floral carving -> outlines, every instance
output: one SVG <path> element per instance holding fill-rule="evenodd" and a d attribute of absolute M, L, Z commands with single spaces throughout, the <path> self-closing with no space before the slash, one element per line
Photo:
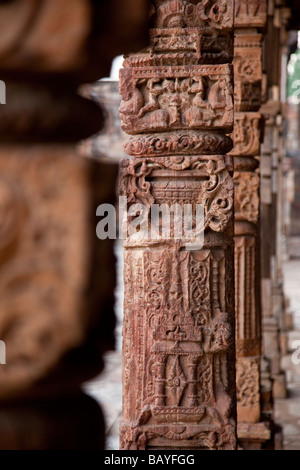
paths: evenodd
<path fill-rule="evenodd" d="M 172 0 L 152 0 L 156 8 L 154 11 L 155 19 L 155 26 L 163 28 L 208 27 L 215 28 L 230 29 L 233 25 L 233 11 L 232 2 L 227 2 L 224 0 L 206 0 L 202 1 Z"/>
<path fill-rule="evenodd" d="M 218 133 L 207 133 L 199 131 L 193 131 L 187 130 L 185 131 L 178 131 L 171 133 L 143 135 L 137 135 L 128 139 L 124 144 L 124 148 L 127 154 L 134 156 L 148 156 L 153 157 L 179 155 L 199 155 L 222 154 L 229 152 L 232 148 L 232 142 L 229 137 Z"/>
<path fill-rule="evenodd" d="M 233 201 L 233 183 L 228 171 L 225 157 L 219 156 L 208 156 L 204 157 L 166 157 L 129 160 L 122 160 L 120 191 L 122 196 L 126 196 L 129 204 L 141 203 L 149 208 L 149 218 L 151 204 L 170 204 L 179 203 L 183 208 L 188 194 L 191 204 L 203 204 L 205 213 L 204 229 L 210 228 L 215 231 L 220 232 L 224 231 L 232 217 Z M 185 169 L 187 181 L 180 190 L 175 183 L 174 190 L 170 183 L 166 189 L 162 180 L 161 191 L 160 184 L 159 171 L 163 172 L 164 177 L 168 174 L 174 178 L 174 172 Z M 155 184 L 149 181 L 152 177 L 152 172 L 155 172 Z M 195 178 L 198 179 L 198 184 L 194 183 Z"/>
<path fill-rule="evenodd" d="M 255 422 L 260 420 L 260 401 L 259 384 L 260 380 L 259 363 L 258 359 L 244 358 L 239 358 L 237 361 L 237 379 L 236 377 L 237 391 L 238 414 L 242 418 L 241 421 L 243 421 L 244 416 L 248 416 L 248 422 Z"/>
<path fill-rule="evenodd" d="M 234 143 L 234 147 L 230 155 L 243 156 L 255 156 L 259 155 L 260 150 L 261 132 L 261 115 L 258 113 L 235 113 L 234 130 L 231 136 Z"/>
<path fill-rule="evenodd" d="M 235 110 L 238 111 L 257 111 L 261 105 L 262 67 L 262 54 L 261 45 L 262 35 L 246 35 L 240 34 L 235 38 L 234 55 L 235 91 L 234 90 Z"/>
<path fill-rule="evenodd" d="M 245 172 L 235 172 L 234 176 L 235 194 L 235 216 L 236 220 L 246 220 L 253 223 L 257 223 L 258 219 L 259 211 L 259 176 L 257 173 Z"/>

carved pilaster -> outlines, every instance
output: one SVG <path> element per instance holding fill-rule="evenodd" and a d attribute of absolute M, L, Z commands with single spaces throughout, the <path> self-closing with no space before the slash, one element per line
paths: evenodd
<path fill-rule="evenodd" d="M 225 155 L 232 148 L 231 141 L 225 134 L 233 130 L 232 69 L 228 63 L 232 57 L 233 2 L 218 0 L 207 2 L 177 0 L 169 1 L 157 0 L 153 2 L 153 28 L 150 32 L 151 44 L 147 51 L 127 57 L 120 75 L 122 129 L 130 135 L 124 147 L 127 153 L 135 158 L 122 161 L 120 176 L 120 194 L 126 197 L 128 208 L 137 203 L 146 206 L 146 223 L 134 237 L 127 233 L 124 240 L 125 256 L 125 293 L 123 343 L 123 411 L 120 429 L 120 444 L 122 449 L 205 449 L 236 449 L 235 414 L 233 251 L 233 202 L 232 158 Z M 152 237 L 151 212 L 153 204 L 178 205 L 183 211 L 186 204 L 191 205 L 194 218 L 197 203 L 204 208 L 204 243 L 202 247 L 187 248 L 186 232 L 178 239 L 165 237 L 158 240 Z M 146 227 L 151 235 L 147 239 L 143 231 Z"/>
<path fill-rule="evenodd" d="M 262 252 L 262 259 L 263 271 L 262 284 L 265 291 L 263 302 L 263 316 L 264 354 L 269 361 L 273 383 L 273 397 L 284 398 L 286 394 L 285 373 L 280 369 L 281 353 L 280 336 L 284 327 L 284 303 L 282 273 L 282 254 L 281 245 L 283 234 L 282 217 L 282 191 L 283 155 L 281 133 L 282 135 L 282 116 L 281 89 L 285 90 L 284 76 L 282 64 L 282 58 L 285 53 L 286 35 L 286 28 L 290 10 L 274 4 L 270 10 L 268 21 L 268 31 L 266 36 L 265 65 L 268 78 L 268 101 L 264 104 L 262 111 L 266 116 L 266 138 L 264 144 L 261 168 L 264 173 L 264 177 L 261 184 L 263 198 L 261 208 L 263 213 L 261 234 L 262 240 L 268 239 L 268 243 Z M 267 53 L 272 49 L 272 54 Z"/>
<path fill-rule="evenodd" d="M 235 122 L 233 135 L 234 147 L 231 153 L 234 157 L 235 211 L 235 297 L 236 321 L 237 391 L 238 438 L 243 448 L 253 448 L 253 432 L 260 433 L 259 425 L 265 430 L 264 423 L 260 423 L 261 419 L 261 402 L 260 379 L 261 345 L 260 271 L 259 253 L 260 249 L 259 226 L 259 199 L 260 177 L 258 169 L 259 165 L 260 147 L 262 136 L 262 117 L 259 112 L 262 96 L 262 37 L 257 28 L 263 28 L 266 22 L 266 2 L 245 0 L 241 0 L 236 3 L 235 12 L 235 25 L 236 31 L 234 47 L 235 97 Z M 261 443 L 266 438 L 262 434 Z"/>

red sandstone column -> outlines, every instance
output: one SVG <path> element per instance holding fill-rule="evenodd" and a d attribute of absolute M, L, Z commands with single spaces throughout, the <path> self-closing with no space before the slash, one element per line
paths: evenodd
<path fill-rule="evenodd" d="M 282 113 L 281 90 L 284 86 L 284 81 L 281 75 L 282 69 L 282 58 L 287 40 L 286 27 L 290 13 L 289 9 L 278 6 L 273 6 L 269 9 L 268 30 L 266 37 L 266 47 L 265 60 L 268 79 L 268 100 L 261 111 L 267 116 L 266 129 L 266 137 L 263 149 L 262 169 L 269 179 L 269 186 L 263 180 L 262 189 L 265 196 L 262 202 L 262 209 L 266 216 L 262 224 L 262 235 L 264 239 L 270 230 L 271 236 L 270 250 L 263 254 L 262 262 L 264 267 L 263 278 L 263 286 L 267 286 L 269 294 L 263 304 L 263 319 L 264 353 L 270 362 L 273 382 L 273 394 L 275 398 L 284 398 L 286 394 L 286 384 L 285 373 L 281 369 L 281 350 L 280 337 L 285 326 L 283 284 L 281 266 L 282 268 L 282 255 L 281 246 L 282 232 L 280 226 L 280 209 L 282 194 L 282 184 L 281 186 L 283 153 L 282 144 Z M 272 55 L 266 52 L 271 48 L 275 51 Z"/>
<path fill-rule="evenodd" d="M 259 226 L 259 192 L 260 180 L 258 168 L 262 135 L 262 115 L 258 112 L 261 105 L 262 87 L 262 35 L 257 33 L 266 26 L 267 12 L 267 1 L 240 0 L 236 3 L 235 20 L 234 67 L 235 75 L 235 123 L 233 136 L 234 148 L 231 153 L 234 157 L 235 211 L 235 300 L 236 318 L 237 398 L 238 437 L 243 448 L 260 448 L 264 442 L 270 439 L 271 433 L 267 423 L 261 421 L 261 402 L 260 379 L 261 346 L 262 340 L 261 330 L 260 281 L 260 268 L 259 255 L 260 249 Z"/>
<path fill-rule="evenodd" d="M 232 59 L 233 25 L 233 2 L 220 0 L 206 2 L 175 0 L 171 1 L 155 0 L 153 4 L 151 43 L 148 49 L 126 58 L 120 77 L 122 129 L 131 136 L 125 145 L 126 152 L 134 158 L 122 161 L 120 180 L 120 194 L 127 197 L 128 208 L 139 202 L 146 206 L 147 220 L 136 237 L 126 234 L 124 242 L 125 269 L 124 274 L 125 291 L 123 345 L 123 410 L 120 428 L 120 445 L 122 449 L 236 449 L 235 396 L 235 378 L 233 244 L 233 201 L 232 158 L 225 154 L 231 150 L 231 140 L 224 134 L 232 132 L 233 121 L 232 70 L 229 63 Z M 147 229 L 152 229 L 150 215 L 154 204 L 178 205 L 182 210 L 187 203 L 192 207 L 194 219 L 197 204 L 204 206 L 204 245 L 196 249 L 187 249 L 188 238 L 185 232 L 182 238 L 144 236 Z"/>
<path fill-rule="evenodd" d="M 97 106 L 78 96 L 77 91 L 79 85 L 108 75 L 112 60 L 119 52 L 144 47 L 147 35 L 147 0 L 112 0 L 106 3 L 89 0 L 49 0 L 37 1 L 19 0 L 15 2 L 0 2 L 1 43 L 0 50 L 0 78 L 6 82 L 7 102 L 0 109 L 0 340 L 6 344 L 6 364 L 0 364 L 0 450 L 77 450 L 100 449 L 104 448 L 105 426 L 100 405 L 81 391 L 82 384 L 103 370 L 103 353 L 114 346 L 114 308 L 115 262 L 112 239 L 98 240 L 95 231 L 97 205 L 114 203 L 118 169 L 116 165 L 84 159 L 78 155 L 77 142 L 98 132 L 104 124 L 103 114 Z"/>

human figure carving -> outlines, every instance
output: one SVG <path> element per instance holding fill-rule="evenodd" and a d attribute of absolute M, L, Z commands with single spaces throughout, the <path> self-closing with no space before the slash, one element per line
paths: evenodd
<path fill-rule="evenodd" d="M 161 80 L 153 79 L 148 82 L 146 79 L 139 79 L 131 89 L 123 95 L 123 100 L 120 107 L 120 112 L 122 115 L 125 126 L 131 126 L 134 128 L 135 121 L 138 119 L 139 126 L 145 129 L 149 129 L 157 127 L 162 127 L 168 125 L 169 119 L 169 114 L 167 111 L 160 109 L 160 105 L 157 98 L 163 93 L 163 87 L 159 86 L 154 86 Z M 145 84 L 149 91 L 149 102 L 145 104 L 145 99 L 143 94 L 139 87 Z M 121 86 L 121 94 L 122 92 L 122 84 Z"/>

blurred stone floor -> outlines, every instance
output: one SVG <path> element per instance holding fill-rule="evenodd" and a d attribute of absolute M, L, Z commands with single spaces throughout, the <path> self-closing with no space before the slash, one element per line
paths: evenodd
<path fill-rule="evenodd" d="M 292 354 L 296 350 L 292 348 L 294 340 L 299 340 L 300 349 L 300 259 L 286 261 L 284 265 L 284 279 L 285 295 L 289 302 L 289 311 L 293 314 L 295 330 L 288 332 L 289 353 L 282 358 L 282 367 L 286 372 L 288 383 L 288 398 L 275 401 L 275 421 L 283 427 L 284 446 L 285 450 L 300 450 L 300 365 L 292 364 Z M 86 392 L 100 402 L 106 417 L 107 431 L 107 449 L 114 450 L 119 449 L 118 430 L 121 411 L 122 390 L 121 385 L 122 378 L 121 367 L 121 326 L 123 306 L 122 267 L 122 248 L 119 241 L 116 245 L 116 252 L 118 267 L 118 285 L 116 291 L 116 310 L 118 321 L 116 332 L 117 341 L 116 350 L 106 355 L 106 367 L 103 373 L 85 386 Z"/>

